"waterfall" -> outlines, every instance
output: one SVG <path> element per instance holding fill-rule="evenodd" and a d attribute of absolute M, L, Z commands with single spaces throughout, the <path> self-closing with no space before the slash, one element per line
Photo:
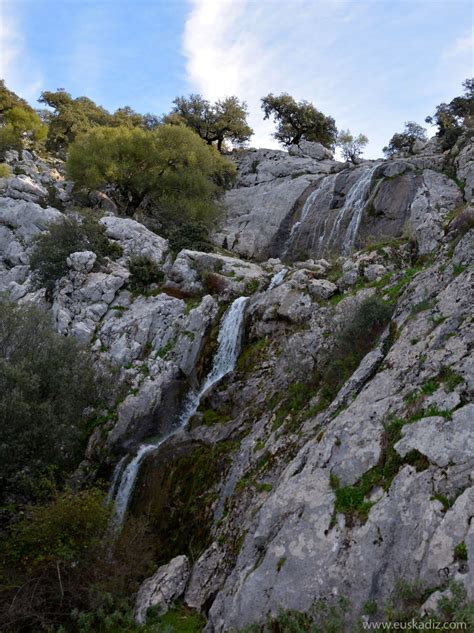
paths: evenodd
<path fill-rule="evenodd" d="M 320 225 L 327 217 L 330 202 L 332 197 L 336 175 L 330 175 L 323 178 L 319 185 L 307 198 L 302 209 L 300 218 L 292 227 L 283 248 L 281 257 L 286 257 L 298 244 L 301 239 L 302 228 L 311 212 L 314 216 L 314 221 L 312 225 L 313 240 L 320 227 Z"/>
<path fill-rule="evenodd" d="M 373 174 L 378 165 L 377 164 L 364 171 L 360 178 L 356 181 L 347 194 L 343 205 L 339 210 L 326 243 L 327 248 L 337 242 L 341 236 L 342 228 L 349 218 L 350 218 L 342 240 L 342 254 L 349 254 L 353 248 L 364 209 L 366 205 L 369 193 Z"/>
<path fill-rule="evenodd" d="M 268 292 L 282 283 L 288 271 L 288 268 L 284 268 L 281 270 L 273 276 L 267 289 Z"/>
<path fill-rule="evenodd" d="M 133 459 L 129 463 L 121 476 L 114 502 L 112 523 L 115 530 L 120 529 L 128 507 L 130 499 L 141 464 L 146 455 L 156 450 L 169 438 L 185 427 L 198 408 L 202 397 L 217 383 L 226 375 L 234 369 L 239 353 L 242 326 L 248 297 L 239 297 L 233 302 L 225 313 L 222 319 L 217 340 L 218 348 L 213 360 L 211 369 L 198 392 L 191 391 L 186 399 L 176 427 L 169 433 L 154 443 L 141 445 Z M 115 469 L 111 487 L 110 496 L 113 496 L 113 491 L 119 478 L 123 460 L 121 460 Z"/>

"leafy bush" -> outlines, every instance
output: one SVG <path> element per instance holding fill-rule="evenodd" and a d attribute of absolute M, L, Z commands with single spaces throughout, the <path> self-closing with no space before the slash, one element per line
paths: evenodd
<path fill-rule="evenodd" d="M 363 149 L 368 142 L 368 138 L 363 134 L 359 134 L 356 138 L 351 134 L 349 130 L 342 130 L 338 133 L 337 140 L 337 144 L 340 148 L 343 157 L 346 161 L 350 161 L 356 163 L 363 151 Z"/>
<path fill-rule="evenodd" d="M 100 404 L 108 394 L 108 389 L 102 384 L 93 369 L 89 354 L 80 348 L 74 339 L 61 337 L 52 330 L 49 319 L 43 312 L 31 307 L 20 307 L 0 301 L 0 491 L 0 503 L 28 500 L 37 496 L 41 491 L 41 478 L 54 474 L 57 480 L 62 480 L 67 473 L 77 466 L 81 458 L 87 435 L 85 409 Z"/>
<path fill-rule="evenodd" d="M 132 288 L 137 292 L 143 292 L 151 284 L 161 282 L 164 278 L 164 274 L 156 263 L 147 256 L 135 256 L 130 258 L 129 263 L 129 268 L 131 275 L 129 282 Z"/>
<path fill-rule="evenodd" d="M 0 163 L 0 178 L 7 178 L 11 177 L 12 173 L 11 169 L 9 165 L 5 163 Z"/>
<path fill-rule="evenodd" d="M 322 370 L 320 382 L 322 386 L 322 394 L 324 398 L 330 401 L 334 398 L 340 388 L 355 370 L 364 356 L 372 349 L 374 343 L 389 323 L 393 310 L 393 305 L 375 297 L 371 297 L 364 300 L 358 307 L 352 318 L 348 319 L 338 336 L 329 360 Z"/>
<path fill-rule="evenodd" d="M 67 217 L 50 225 L 48 231 L 41 234 L 36 238 L 30 260 L 30 265 L 34 275 L 34 280 L 37 287 L 45 287 L 50 295 L 57 281 L 68 271 L 67 258 L 72 253 L 86 250 L 93 251 L 97 256 L 98 264 L 106 256 L 113 256 L 120 255 L 120 248 L 110 242 L 107 237 L 104 228 L 92 214 L 84 214 L 78 217 Z"/>
<path fill-rule="evenodd" d="M 67 491 L 59 494 L 49 503 L 29 508 L 18 522 L 13 525 L 1 544 L 0 591 L 0 616 L 6 631 L 29 631 L 52 630 L 63 624 L 63 631 L 107 631 L 111 633 L 129 630 L 121 624 L 131 624 L 131 631 L 142 630 L 131 623 L 131 599 L 140 582 L 154 567 L 151 557 L 151 540 L 141 521 L 128 522 L 118 540 L 112 544 L 108 536 L 109 509 L 104 502 L 104 494 L 96 488 L 74 493 Z"/>
<path fill-rule="evenodd" d="M 387 146 L 383 148 L 383 152 L 388 159 L 400 152 L 404 152 L 409 154 L 413 153 L 413 146 L 417 140 L 423 141 L 427 141 L 426 129 L 415 122 L 411 121 L 405 123 L 405 128 L 403 132 L 394 134 Z"/>
<path fill-rule="evenodd" d="M 111 194 L 124 213 L 129 214 L 151 202 L 159 207 L 162 216 L 168 212 L 176 215 L 175 222 L 190 217 L 196 220 L 206 219 L 211 215 L 213 198 L 236 170 L 233 165 L 221 157 L 215 149 L 207 145 L 191 130 L 182 126 L 163 125 L 150 133 L 136 128 L 95 128 L 79 138 L 71 147 L 67 165 L 68 173 L 78 186 L 93 189 L 109 185 L 115 189 Z"/>
<path fill-rule="evenodd" d="M 14 93 L 6 88 L 4 81 L 0 79 L 0 157 L 4 156 L 6 150 L 12 149 L 19 150 L 23 147 L 24 141 L 28 141 L 37 142 L 42 140 L 46 137 L 47 129 L 36 112 L 24 100 L 20 98 Z"/>
<path fill-rule="evenodd" d="M 456 97 L 448 104 L 444 103 L 438 105 L 433 116 L 429 116 L 424 120 L 428 123 L 437 125 L 438 129 L 437 136 L 440 140 L 442 149 L 445 150 L 451 149 L 463 132 L 463 126 L 472 128 L 474 121 L 474 79 L 466 79 L 463 83 L 464 95 Z"/>

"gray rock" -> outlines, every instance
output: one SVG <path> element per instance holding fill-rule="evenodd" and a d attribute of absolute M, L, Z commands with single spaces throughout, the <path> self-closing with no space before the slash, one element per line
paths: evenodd
<path fill-rule="evenodd" d="M 220 589 L 225 578 L 225 550 L 218 543 L 214 542 L 200 557 L 193 566 L 192 571 L 186 591 L 184 600 L 187 605 L 194 609 L 201 611 L 208 600 L 211 597 Z"/>
<path fill-rule="evenodd" d="M 157 264 L 163 264 L 169 250 L 169 246 L 167 240 L 152 232 L 135 220 L 128 218 L 120 218 L 112 216 L 106 216 L 101 219 L 100 223 L 105 226 L 106 232 L 109 238 L 117 241 L 123 249 L 124 255 L 128 258 L 134 256 L 147 256 Z"/>
<path fill-rule="evenodd" d="M 291 145 L 288 151 L 290 156 L 300 156 L 312 158 L 316 160 L 333 160 L 333 153 L 322 145 L 318 143 L 307 141 L 303 139 L 296 145 Z"/>
<path fill-rule="evenodd" d="M 374 264 L 367 266 L 364 270 L 364 276 L 366 280 L 370 282 L 375 281 L 383 277 L 387 270 L 384 265 L 378 264 Z"/>
<path fill-rule="evenodd" d="M 95 253 L 91 251 L 73 252 L 67 259 L 67 265 L 72 269 L 78 272 L 85 273 L 90 272 L 93 268 L 97 257 Z"/>
<path fill-rule="evenodd" d="M 403 437 L 395 446 L 398 453 L 403 456 L 414 449 L 427 456 L 429 460 L 439 466 L 444 467 L 451 463 L 461 463 L 471 460 L 474 453 L 474 404 L 469 404 L 453 412 L 452 421 L 439 416 L 423 418 L 418 421 L 403 427 Z"/>
<path fill-rule="evenodd" d="M 147 611 L 150 607 L 158 607 L 162 614 L 167 612 L 172 603 L 184 593 L 185 588 L 189 575 L 189 562 L 186 556 L 182 555 L 174 558 L 167 564 L 160 567 L 154 575 L 143 582 L 138 592 L 136 601 L 135 612 L 135 620 L 139 623 L 145 623 Z"/>
<path fill-rule="evenodd" d="M 312 297 L 319 298 L 327 299 L 333 295 L 337 290 L 337 285 L 327 280 L 321 279 L 310 281 L 308 288 L 309 292 Z"/>

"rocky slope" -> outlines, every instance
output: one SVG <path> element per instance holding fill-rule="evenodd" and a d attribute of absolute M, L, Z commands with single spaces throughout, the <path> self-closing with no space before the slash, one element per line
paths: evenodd
<path fill-rule="evenodd" d="M 238 154 L 239 177 L 235 188 L 226 195 L 227 217 L 214 239 L 226 254 L 183 251 L 173 258 L 166 241 L 135 220 L 116 217 L 109 209 L 101 220 L 111 241 L 121 246 L 121 257 L 98 265 L 95 253 L 86 251 L 70 255 L 68 273 L 60 280 L 49 303 L 43 290 L 33 290 L 28 263 L 34 236 L 70 210 L 70 187 L 56 167 L 29 154 L 7 156 L 16 176 L 0 181 L 0 291 L 11 300 L 36 303 L 49 310 L 57 331 L 91 345 L 98 362 L 113 365 L 126 393 L 115 411 L 108 411 L 92 435 L 78 478 L 111 477 L 113 498 L 138 447 L 160 434 L 171 436 L 141 459 L 129 503 L 129 513 L 146 515 L 156 535 L 162 566 L 142 587 L 137 600 L 137 618 L 143 622 L 148 605 L 168 606 L 178 597 L 207 616 L 207 631 L 237 631 L 283 609 L 308 610 L 316 600 L 347 596 L 354 620 L 368 602 L 384 603 L 400 578 L 443 592 L 448 579 L 461 580 L 474 600 L 474 428 L 472 340 L 472 270 L 474 155 L 472 138 L 468 137 L 447 157 L 431 142 L 414 156 L 350 166 L 336 162 L 322 147 L 304 144 L 291 155 L 265 149 Z M 180 422 L 187 394 L 199 391 L 213 365 L 227 306 L 246 294 L 243 326 L 235 331 L 241 354 L 233 370 L 201 395 L 198 408 L 183 427 Z M 160 267 L 162 277 L 142 295 L 130 283 L 129 257 L 145 253 Z M 462 543 L 467 556 L 456 555 Z"/>

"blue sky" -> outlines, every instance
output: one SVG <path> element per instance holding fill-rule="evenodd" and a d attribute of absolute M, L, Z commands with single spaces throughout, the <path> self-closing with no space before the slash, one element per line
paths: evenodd
<path fill-rule="evenodd" d="M 365 133 L 371 139 L 365 156 L 377 157 L 393 133 L 402 129 L 405 120 L 423 121 L 436 105 L 461 93 L 461 82 L 473 74 L 472 0 L 0 0 L 0 74 L 10 87 L 33 103 L 42 90 L 63 87 L 75 96 L 87 95 L 111 111 L 126 104 L 141 112 L 167 113 L 175 96 L 197 91 L 212 99 L 235 93 L 249 103 L 250 121 L 256 132 L 252 146 L 276 146 L 271 137 L 272 123 L 262 121 L 258 99 L 267 93 L 287 91 L 298 99 L 306 99 L 336 119 L 337 127 Z"/>

